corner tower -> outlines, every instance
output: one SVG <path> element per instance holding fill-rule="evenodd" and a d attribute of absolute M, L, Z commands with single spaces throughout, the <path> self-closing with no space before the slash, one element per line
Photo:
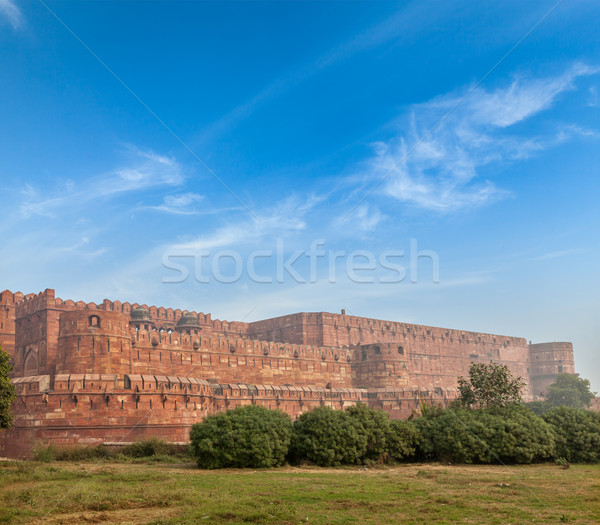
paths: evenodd
<path fill-rule="evenodd" d="M 557 375 L 561 373 L 575 374 L 573 348 L 572 343 L 568 342 L 553 342 L 549 343 L 529 344 L 530 364 L 529 370 L 530 374 L 530 382 L 533 395 L 544 396 L 548 386 L 553 383 Z"/>

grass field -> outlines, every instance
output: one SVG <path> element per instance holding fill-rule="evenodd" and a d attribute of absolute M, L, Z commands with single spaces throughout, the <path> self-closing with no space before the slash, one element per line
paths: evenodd
<path fill-rule="evenodd" d="M 449 466 L 437 464 L 415 464 L 386 468 L 361 468 L 325 469 L 289 467 L 271 470 L 238 470 L 204 471 L 196 469 L 193 464 L 143 463 L 93 462 L 0 462 L 0 523 L 143 523 L 166 524 L 191 523 L 301 523 L 325 524 L 346 523 L 494 523 L 501 524 L 544 523 L 600 523 L 600 465 L 576 465 L 564 470 L 553 464 L 529 466 Z"/>

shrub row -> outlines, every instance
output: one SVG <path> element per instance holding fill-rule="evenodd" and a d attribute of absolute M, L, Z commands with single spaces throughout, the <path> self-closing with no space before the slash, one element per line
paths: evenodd
<path fill-rule="evenodd" d="M 69 447 L 37 446 L 34 450 L 34 458 L 40 461 L 65 460 L 75 461 L 105 459 L 124 461 L 187 461 L 193 456 L 201 468 L 250 468 L 275 467 L 288 462 L 293 464 L 308 463 L 323 466 L 332 466 L 431 460 L 458 463 L 529 463 L 555 459 L 567 462 L 591 463 L 600 461 L 600 413 L 564 407 L 553 408 L 540 417 L 524 405 L 476 410 L 457 407 L 449 408 L 424 407 L 420 416 L 411 421 L 390 420 L 385 413 L 360 404 L 341 411 L 324 406 L 301 415 L 294 423 L 286 413 L 257 406 L 247 406 L 210 416 L 192 428 L 190 448 L 154 439 L 117 447 L 100 446 L 96 447 L 73 446 Z"/>
<path fill-rule="evenodd" d="M 600 462 L 600 414 L 566 407 L 557 408 L 540 417 L 523 405 L 474 410 L 456 407 L 446 409 L 430 407 L 412 421 L 390 420 L 386 413 L 359 404 L 342 411 L 323 406 L 302 414 L 294 423 L 287 414 L 257 406 L 247 406 L 209 416 L 201 423 L 194 425 L 190 434 L 192 451 L 200 468 L 250 468 L 273 467 L 289 462 L 293 464 L 308 463 L 327 467 L 345 465 L 367 464 L 375 462 L 386 463 L 410 460 L 432 460 L 459 463 L 529 463 L 561 458 L 570 462 Z"/>
<path fill-rule="evenodd" d="M 433 408 L 415 421 L 422 437 L 420 451 L 421 459 L 428 459 L 459 463 L 529 463 L 542 461 L 553 457 L 555 449 L 555 439 L 551 426 L 528 409 L 519 405 L 476 410 L 453 408 L 442 410 Z"/>
<path fill-rule="evenodd" d="M 555 437 L 556 457 L 565 459 L 570 462 L 587 463 L 600 462 L 600 413 L 579 409 L 564 407 L 558 407 L 551 410 L 544 415 L 544 419 L 553 429 Z"/>
<path fill-rule="evenodd" d="M 386 413 L 360 405 L 341 411 L 322 406 L 303 414 L 293 424 L 290 416 L 282 412 L 251 405 L 212 415 L 192 428 L 190 436 L 192 450 L 201 468 L 249 467 L 254 468 L 279 466 L 287 462 L 295 464 L 306 462 L 322 466 L 335 466 L 380 461 L 397 461 L 414 454 L 419 438 L 418 432 L 412 423 L 403 421 L 390 421 Z"/>

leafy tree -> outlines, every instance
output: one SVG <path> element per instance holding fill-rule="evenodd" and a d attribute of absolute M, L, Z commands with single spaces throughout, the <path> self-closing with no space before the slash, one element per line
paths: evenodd
<path fill-rule="evenodd" d="M 469 407 L 487 408 L 507 406 L 521 402 L 521 393 L 526 383 L 520 377 L 514 378 L 506 365 L 502 365 L 492 362 L 488 364 L 482 363 L 472 363 L 469 368 L 469 380 L 465 380 L 462 376 L 458 378 L 459 397 L 458 401 L 464 406 Z"/>
<path fill-rule="evenodd" d="M 569 407 L 555 407 L 544 416 L 544 420 L 550 424 L 554 430 L 556 441 L 556 456 L 565 459 L 570 462 L 600 462 L 600 413 Z"/>
<path fill-rule="evenodd" d="M 574 374 L 562 373 L 557 375 L 555 381 L 547 388 L 546 395 L 547 402 L 552 406 L 566 406 L 576 408 L 588 408 L 596 393 L 591 392 L 589 380 L 581 378 Z"/>
<path fill-rule="evenodd" d="M 357 464 L 362 462 L 367 450 L 367 433 L 362 424 L 345 411 L 332 409 L 325 405 L 302 414 L 294 423 L 292 441 L 290 448 L 290 457 L 295 463 L 305 460 L 320 466 L 339 466 L 345 464 Z"/>
<path fill-rule="evenodd" d="M 12 367 L 10 355 L 0 347 L 0 429 L 6 429 L 11 427 L 13 423 L 13 417 L 11 409 L 11 405 L 16 396 L 14 384 L 10 380 L 9 375 L 12 370 Z"/>
<path fill-rule="evenodd" d="M 292 422 L 290 416 L 278 410 L 271 410 L 255 405 L 249 405 L 206 417 L 204 421 L 193 426 L 190 433 L 191 448 L 200 468 L 262 468 L 278 466 L 285 462 L 292 434 Z"/>

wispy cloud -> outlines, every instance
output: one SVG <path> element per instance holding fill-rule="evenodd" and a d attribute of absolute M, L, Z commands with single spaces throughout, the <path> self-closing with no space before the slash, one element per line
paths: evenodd
<path fill-rule="evenodd" d="M 87 236 L 82 236 L 79 241 L 69 246 L 50 248 L 46 253 L 45 257 L 63 257 L 66 255 L 75 255 L 89 260 L 94 259 L 106 253 L 108 249 L 104 247 L 93 250 L 89 250 L 90 240 Z"/>
<path fill-rule="evenodd" d="M 104 186 L 100 193 L 106 195 L 164 185 L 179 185 L 184 182 L 184 178 L 181 165 L 173 158 L 157 154 L 151 151 L 145 151 L 134 149 L 135 157 L 133 165 L 118 168 L 114 172 L 100 178 Z"/>
<path fill-rule="evenodd" d="M 527 158 L 533 154 L 553 146 L 583 131 L 571 124 L 566 125 L 549 136 L 526 136 L 510 128 L 551 107 L 562 93 L 574 89 L 577 77 L 596 74 L 600 69 L 577 63 L 560 76 L 534 79 L 519 76 L 510 85 L 492 90 L 476 89 L 438 126 L 441 118 L 462 99 L 462 93 L 455 93 L 438 97 L 428 102 L 410 107 L 407 114 L 395 123 L 396 133 L 391 139 L 373 144 L 374 155 L 367 161 L 366 168 L 357 178 L 368 181 L 384 179 L 383 192 L 399 201 L 418 208 L 440 212 L 447 212 L 484 205 L 510 194 L 489 180 L 480 180 L 480 169 L 491 164 Z"/>
<path fill-rule="evenodd" d="M 576 63 L 560 76 L 535 79 L 523 77 L 515 79 L 508 87 L 489 92 L 482 90 L 477 90 L 466 100 L 465 109 L 470 115 L 471 120 L 484 126 L 493 126 L 502 128 L 514 125 L 552 106 L 561 93 L 576 89 L 575 82 L 578 77 L 592 75 L 598 73 L 600 68 L 580 63 Z"/>
<path fill-rule="evenodd" d="M 542 261 L 560 258 L 567 256 L 575 255 L 585 253 L 585 250 L 577 249 L 568 249 L 566 250 L 562 250 L 551 252 L 546 253 L 539 256 L 534 257 L 530 260 L 537 261 Z"/>
<path fill-rule="evenodd" d="M 179 215 L 196 215 L 202 213 L 202 210 L 198 209 L 197 205 L 203 201 L 204 196 L 193 192 L 189 192 L 175 195 L 168 195 L 163 198 L 163 203 L 157 206 L 151 206 L 147 208 L 167 213 Z"/>
<path fill-rule="evenodd" d="M 347 233 L 352 236 L 358 232 L 363 234 L 371 232 L 376 229 L 385 218 L 378 207 L 365 204 L 359 206 L 354 210 L 349 218 L 341 215 L 333 221 L 334 228 L 340 233 Z M 352 224 L 352 228 L 347 227 L 347 222 L 348 218 Z"/>
<path fill-rule="evenodd" d="M 0 15 L 4 16 L 15 30 L 23 25 L 24 21 L 21 10 L 20 9 L 13 0 L 0 0 Z"/>
<path fill-rule="evenodd" d="M 276 237 L 304 231 L 307 227 L 306 220 L 307 215 L 321 200 L 313 195 L 303 199 L 294 195 L 285 199 L 274 206 L 258 212 L 258 220 L 246 219 L 229 223 L 209 233 L 201 234 L 161 248 L 166 253 L 173 255 L 179 255 L 198 252 L 200 250 L 212 250 L 228 248 L 242 249 L 249 246 L 254 248 L 261 245 L 262 241 L 273 241 Z"/>
<path fill-rule="evenodd" d="M 153 152 L 133 149 L 132 154 L 133 158 L 130 164 L 119 167 L 107 173 L 97 176 L 84 177 L 76 182 L 71 180 L 63 181 L 59 187 L 48 190 L 35 187 L 28 183 L 22 190 L 23 200 L 19 208 L 21 218 L 28 218 L 35 215 L 53 218 L 63 210 L 84 204 L 96 199 L 114 197 L 128 192 L 139 191 L 162 186 L 177 186 L 183 184 L 185 179 L 181 165 L 173 158 L 157 154 Z"/>

